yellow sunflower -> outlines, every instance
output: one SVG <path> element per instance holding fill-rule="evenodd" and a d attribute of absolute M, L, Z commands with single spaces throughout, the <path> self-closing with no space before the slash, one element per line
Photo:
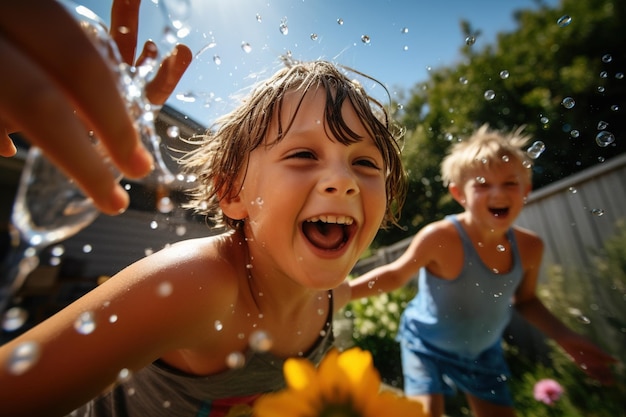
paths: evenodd
<path fill-rule="evenodd" d="M 380 390 L 381 381 L 380 376 L 374 367 L 371 353 L 354 347 L 341 353 L 336 349 L 330 350 L 317 369 L 306 359 L 288 359 L 283 367 L 287 385 L 285 390 L 263 396 L 257 400 L 254 406 L 254 417 L 379 417 L 385 415 L 391 415 L 395 417 L 419 417 L 425 415 L 420 404 L 397 395 L 393 392 Z"/>

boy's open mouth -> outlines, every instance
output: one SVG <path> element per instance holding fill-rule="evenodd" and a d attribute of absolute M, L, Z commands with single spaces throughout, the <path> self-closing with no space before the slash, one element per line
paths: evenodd
<path fill-rule="evenodd" d="M 507 215 L 509 211 L 508 207 L 506 208 L 489 208 L 489 211 L 496 217 L 503 217 Z"/>
<path fill-rule="evenodd" d="M 324 215 L 307 219 L 302 225 L 302 231 L 304 235 L 313 246 L 323 250 L 338 250 L 347 242 L 352 234 L 354 221 L 351 217 Z"/>

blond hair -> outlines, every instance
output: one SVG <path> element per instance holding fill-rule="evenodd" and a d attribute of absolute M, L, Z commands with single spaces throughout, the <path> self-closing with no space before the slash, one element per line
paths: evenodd
<path fill-rule="evenodd" d="M 392 122 L 384 106 L 368 95 L 360 84 L 351 80 L 334 64 L 322 60 L 306 63 L 290 62 L 266 81 L 260 83 L 242 103 L 239 107 L 216 121 L 206 134 L 193 138 L 190 142 L 198 147 L 180 159 L 184 171 L 197 176 L 197 185 L 190 192 L 191 199 L 187 206 L 208 217 L 218 226 L 237 227 L 242 221 L 226 217 L 219 207 L 219 200 L 225 196 L 235 196 L 240 190 L 240 174 L 245 174 L 250 153 L 266 141 L 267 132 L 275 113 L 280 114 L 286 93 L 296 91 L 301 93 L 301 101 L 308 91 L 320 88 L 326 91 L 325 117 L 328 128 L 341 144 L 347 145 L 363 139 L 348 127 L 342 116 L 341 107 L 346 102 L 353 106 L 360 120 L 372 136 L 375 144 L 382 154 L 386 172 L 386 191 L 387 211 L 382 226 L 386 227 L 389 222 L 396 224 L 406 191 L 406 175 L 401 163 L 399 142 L 404 132 Z M 282 140 L 290 128 L 296 115 L 297 111 L 284 127 L 279 116 L 278 136 L 273 144 Z M 355 73 L 375 81 L 370 77 L 352 70 Z"/>
<path fill-rule="evenodd" d="M 527 168 L 527 179 L 530 184 L 532 176 L 532 161 L 523 147 L 529 140 L 531 136 L 523 134 L 524 126 L 510 132 L 505 133 L 490 129 L 488 124 L 484 124 L 467 139 L 456 143 L 451 147 L 448 154 L 444 159 L 441 165 L 441 173 L 443 182 L 447 187 L 450 183 L 463 184 L 466 180 L 467 172 L 480 167 L 490 167 L 509 162 L 517 162 Z"/>

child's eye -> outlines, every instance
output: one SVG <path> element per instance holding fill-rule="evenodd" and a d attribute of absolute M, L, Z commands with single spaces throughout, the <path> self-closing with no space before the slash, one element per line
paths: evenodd
<path fill-rule="evenodd" d="M 296 151 L 289 155 L 289 158 L 302 159 L 316 159 L 315 155 L 313 152 L 305 150 L 300 150 L 302 151 Z"/>
<path fill-rule="evenodd" d="M 381 169 L 376 162 L 370 159 L 360 159 L 356 161 L 355 160 L 355 165 L 364 166 L 364 167 L 373 168 L 377 170 Z"/>

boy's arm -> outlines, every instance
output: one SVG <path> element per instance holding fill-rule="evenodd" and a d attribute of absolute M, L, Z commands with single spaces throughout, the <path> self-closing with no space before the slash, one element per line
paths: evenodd
<path fill-rule="evenodd" d="M 602 383 L 607 384 L 613 381 L 612 374 L 609 365 L 617 361 L 586 338 L 570 329 L 552 313 L 548 309 L 536 295 L 536 287 L 543 250 L 543 243 L 537 236 L 525 236 L 519 240 L 522 255 L 522 262 L 524 266 L 524 277 L 516 293 L 515 306 L 519 313 L 529 322 L 562 347 L 581 368 L 590 376 Z"/>
<path fill-rule="evenodd" d="M 397 289 L 403 286 L 418 272 L 420 268 L 428 265 L 436 260 L 438 248 L 446 247 L 440 242 L 446 237 L 442 230 L 441 223 L 437 222 L 426 227 L 417 233 L 404 253 L 396 260 L 388 264 L 376 268 L 349 282 L 350 292 L 349 299 L 355 299 L 374 296 Z"/>

